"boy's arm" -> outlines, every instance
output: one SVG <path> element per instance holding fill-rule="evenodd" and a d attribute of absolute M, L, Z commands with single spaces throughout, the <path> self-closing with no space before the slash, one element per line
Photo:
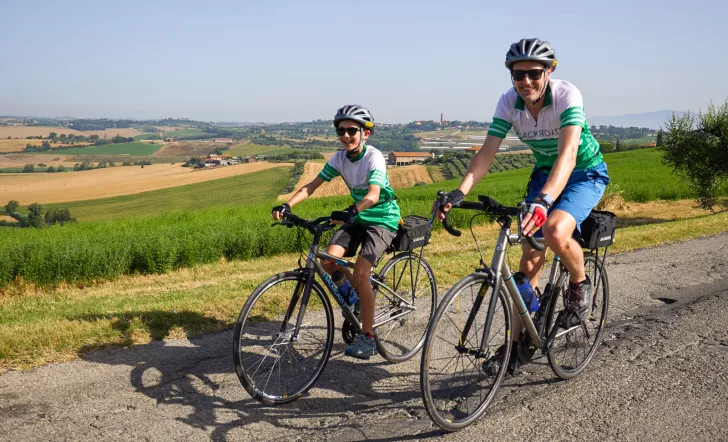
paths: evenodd
<path fill-rule="evenodd" d="M 358 212 L 361 212 L 371 207 L 376 204 L 379 200 L 381 187 L 375 184 L 369 184 L 368 188 L 368 192 L 356 205 Z"/>
<path fill-rule="evenodd" d="M 288 200 L 287 204 L 292 207 L 304 200 L 314 193 L 317 188 L 321 186 L 324 182 L 324 180 L 318 176 L 310 182 L 303 186 Z"/>

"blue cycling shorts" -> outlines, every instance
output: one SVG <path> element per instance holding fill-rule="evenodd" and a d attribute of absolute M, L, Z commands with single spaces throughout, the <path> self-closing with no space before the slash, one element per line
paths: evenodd
<path fill-rule="evenodd" d="M 562 210 L 573 216 L 576 221 L 576 229 L 580 231 L 580 225 L 600 200 L 610 179 L 608 175 L 606 163 L 603 162 L 593 168 L 581 170 L 574 170 L 571 174 L 564 189 L 550 210 L 549 214 L 554 210 Z M 549 175 L 549 170 L 535 170 L 528 187 L 525 201 L 530 202 L 534 201 L 543 188 Z M 534 236 L 542 237 L 541 229 Z"/>

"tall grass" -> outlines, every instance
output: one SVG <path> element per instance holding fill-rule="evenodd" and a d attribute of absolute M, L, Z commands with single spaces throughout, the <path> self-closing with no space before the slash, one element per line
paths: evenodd
<path fill-rule="evenodd" d="M 244 259 L 295 251 L 298 247 L 294 230 L 271 226 L 270 210 L 276 203 L 275 196 L 285 183 L 287 174 L 279 174 L 284 180 L 278 183 L 270 181 L 259 183 L 261 192 L 270 192 L 268 198 L 256 203 L 242 199 L 237 207 L 204 209 L 196 212 L 163 214 L 144 218 L 119 219 L 107 222 L 92 222 L 41 229 L 0 228 L 0 288 L 17 278 L 43 285 L 115 278 L 123 274 L 165 273 L 171 269 L 213 262 L 220 259 Z M 652 149 L 611 154 L 606 156 L 613 183 L 618 184 L 623 198 L 628 201 L 689 198 L 695 197 L 688 187 L 671 174 L 669 168 L 660 164 L 659 153 Z M 515 205 L 522 197 L 531 169 L 521 169 L 489 175 L 471 191 L 468 199 L 475 200 L 478 194 L 488 194 L 504 204 Z M 396 191 L 403 216 L 411 214 L 428 215 L 438 189 L 453 190 L 461 181 L 457 179 Z M 309 199 L 295 207 L 295 212 L 302 217 L 314 218 L 351 205 L 349 196 Z M 473 212 L 457 211 L 451 216 L 454 224 L 464 228 Z M 155 200 L 159 211 L 174 208 L 174 198 Z M 728 195 L 728 188 L 723 188 L 721 195 Z M 237 192 L 234 186 L 230 186 L 229 193 Z"/>

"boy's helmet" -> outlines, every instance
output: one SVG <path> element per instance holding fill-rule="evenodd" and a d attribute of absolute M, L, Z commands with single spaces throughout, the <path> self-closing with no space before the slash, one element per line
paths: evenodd
<path fill-rule="evenodd" d="M 374 119 L 369 110 L 361 106 L 355 104 L 353 105 L 348 105 L 344 106 L 338 110 L 334 118 L 333 124 L 336 128 L 342 120 L 350 120 L 355 121 L 361 125 L 363 129 L 374 131 Z"/>
<path fill-rule="evenodd" d="M 551 67 L 555 68 L 557 64 L 557 59 L 554 51 L 549 42 L 534 38 L 524 39 L 512 44 L 506 56 L 505 65 L 511 71 L 513 64 L 519 61 L 535 61 L 544 64 L 547 68 Z"/>

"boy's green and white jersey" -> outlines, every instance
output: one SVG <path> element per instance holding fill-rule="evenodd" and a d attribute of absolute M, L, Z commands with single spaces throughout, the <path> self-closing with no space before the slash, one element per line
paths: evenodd
<path fill-rule="evenodd" d="M 558 155 L 558 139 L 561 128 L 571 125 L 581 126 L 582 130 L 576 161 L 575 170 L 589 169 L 598 165 L 603 161 L 598 143 L 591 133 L 584 112 L 582 95 L 574 85 L 566 81 L 551 79 L 548 84 L 544 97 L 544 106 L 535 120 L 514 88 L 502 95 L 497 105 L 492 124 L 487 133 L 503 139 L 512 127 L 521 141 L 532 149 L 538 167 L 552 167 Z"/>
<path fill-rule="evenodd" d="M 392 231 L 397 231 L 400 218 L 400 210 L 394 199 L 394 192 L 389 183 L 386 167 L 386 162 L 381 152 L 373 146 L 364 145 L 360 154 L 354 158 L 349 158 L 345 150 L 339 150 L 332 156 L 319 174 L 318 177 L 328 182 L 338 176 L 343 178 L 355 202 L 358 203 L 368 192 L 370 184 L 380 186 L 380 198 L 378 204 L 359 213 L 356 218 L 357 222 L 364 225 L 375 225 L 385 227 Z"/>

